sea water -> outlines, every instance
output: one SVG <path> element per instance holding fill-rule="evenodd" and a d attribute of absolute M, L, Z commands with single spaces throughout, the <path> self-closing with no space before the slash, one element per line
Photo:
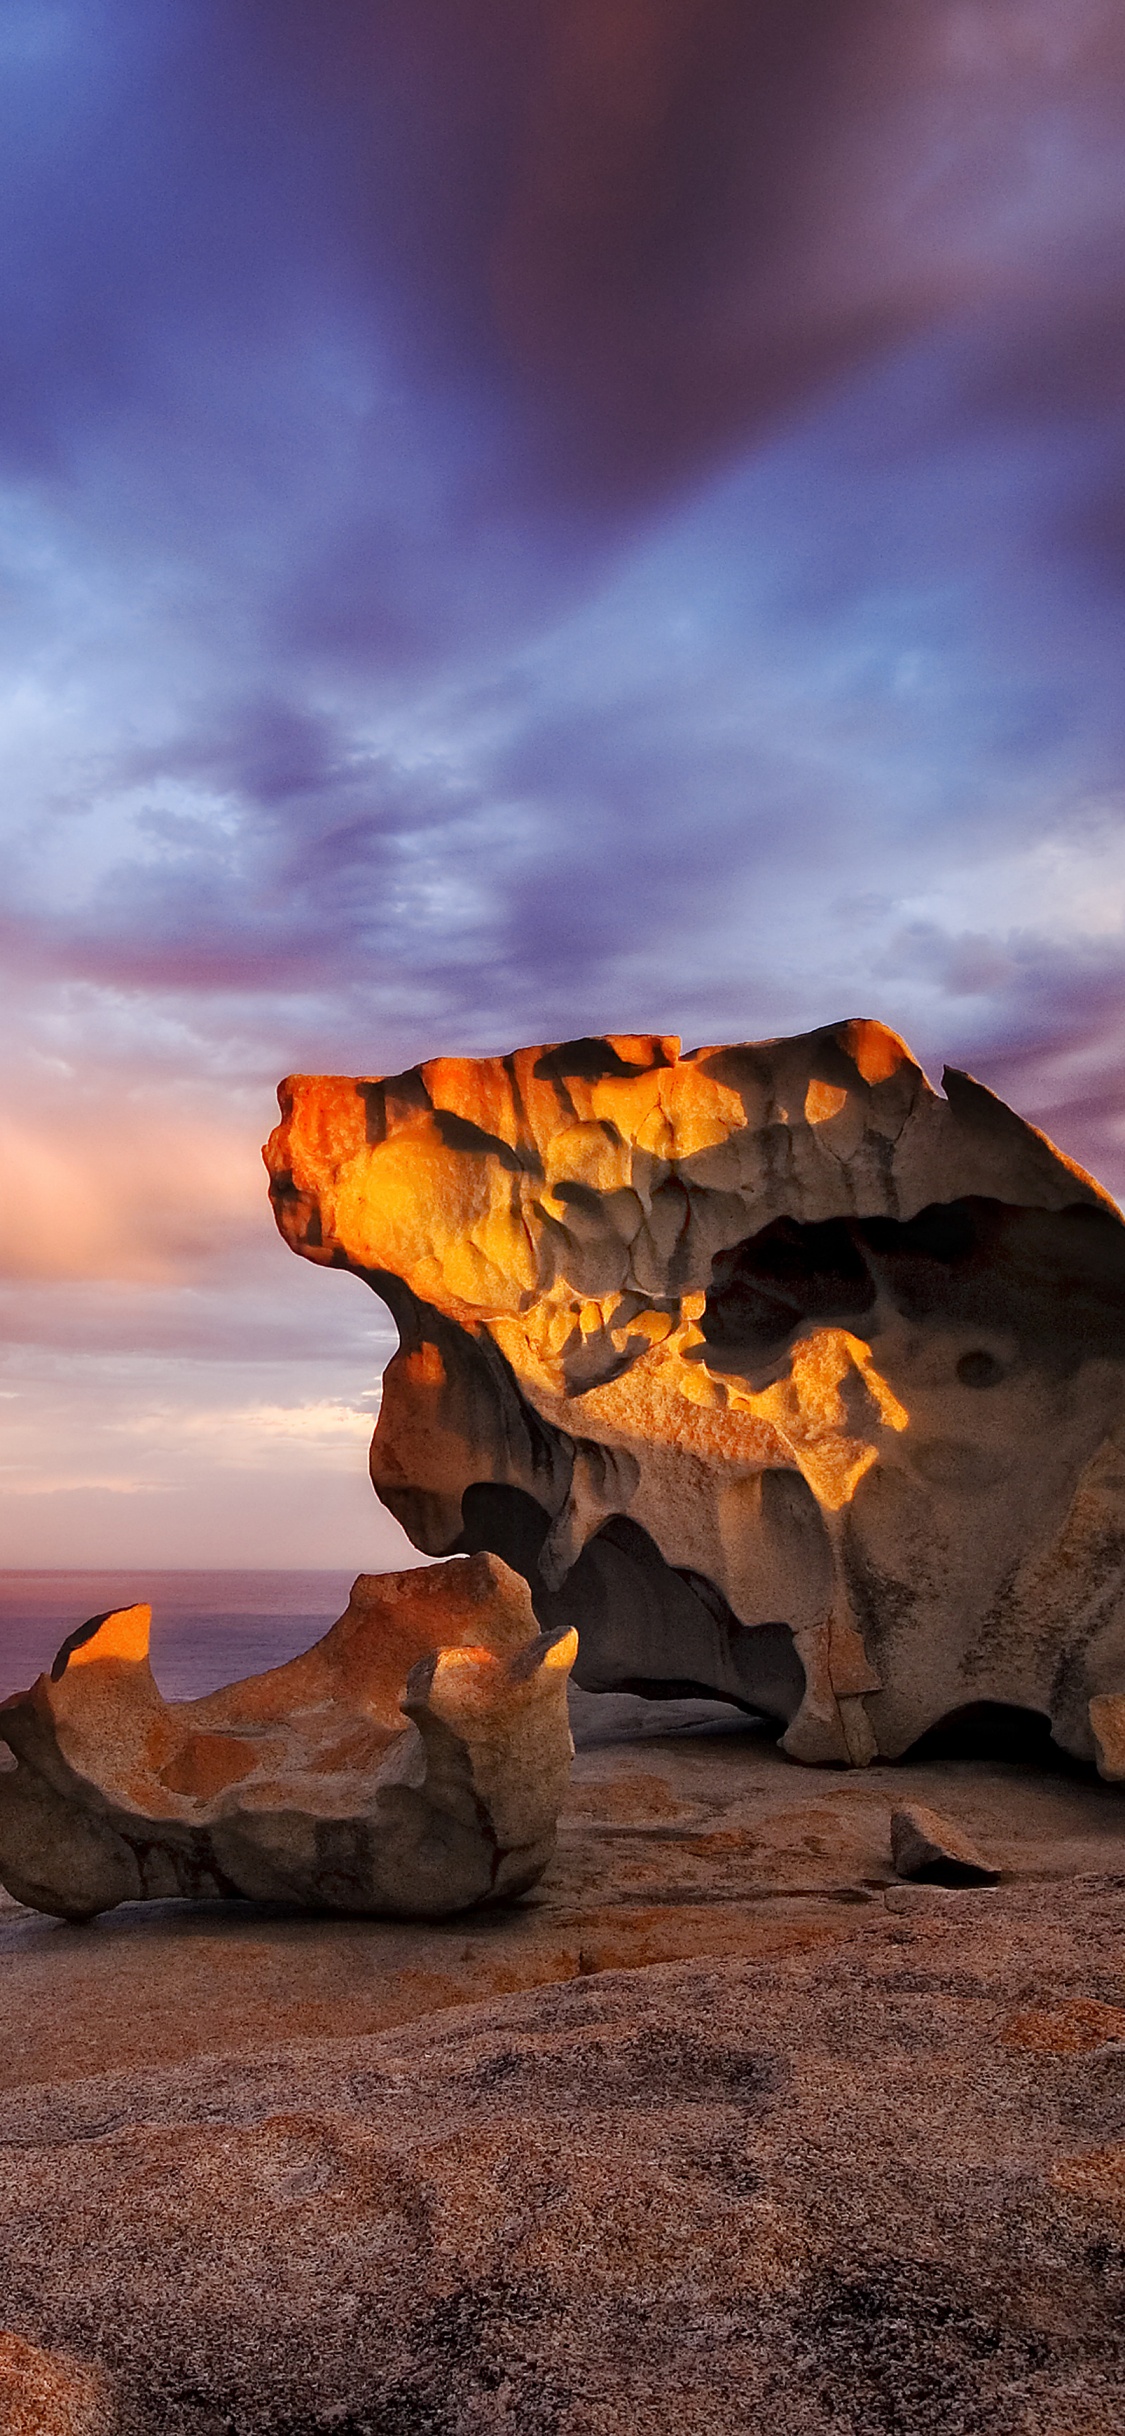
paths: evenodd
<path fill-rule="evenodd" d="M 145 1601 L 152 1607 L 151 1663 L 158 1686 L 167 1700 L 189 1699 L 291 1659 L 317 1641 L 346 1608 L 353 1575 L 351 1571 L 155 1570 L 141 1567 L 134 1570 L 0 1570 L 0 1697 L 28 1688 L 39 1673 L 49 1669 L 63 1641 L 93 1615 Z M 760 1723 L 725 1703 L 702 1700 L 652 1700 L 628 1693 L 586 1693 L 571 1685 L 571 1721 L 577 1747 L 654 1735 L 760 1732 Z"/>
<path fill-rule="evenodd" d="M 63 1640 L 92 1615 L 144 1601 L 152 1607 L 151 1661 L 157 1682 L 166 1699 L 187 1699 L 290 1659 L 315 1642 L 344 1611 L 353 1577 L 352 1572 L 219 1570 L 162 1571 L 141 1567 L 131 1571 L 0 1571 L 0 1697 L 25 1688 L 51 1664 Z"/>

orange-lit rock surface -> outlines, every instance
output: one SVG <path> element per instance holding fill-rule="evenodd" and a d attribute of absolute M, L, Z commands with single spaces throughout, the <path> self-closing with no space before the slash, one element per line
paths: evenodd
<path fill-rule="evenodd" d="M 496 1557 L 479 1555 L 467 1561 L 383 1577 L 359 1576 L 345 1614 L 314 1647 L 289 1663 L 189 1702 L 167 1703 L 156 1686 L 148 1660 L 150 1610 L 142 1605 L 93 1619 L 63 1645 L 50 1675 L 0 1706 L 0 1737 L 15 1761 L 0 1771 L 0 1880 L 20 1902 L 75 1920 L 142 1898 L 239 1896 L 297 1902 L 343 1912 L 435 1916 L 516 1895 L 535 1882 L 550 1858 L 571 1755 L 565 1684 L 576 1643 L 567 1632 L 538 1634 L 526 1584 Z"/>
<path fill-rule="evenodd" d="M 895 1034 L 855 1021 L 791 1040 L 680 1053 L 676 1040 L 618 1035 L 479 1060 L 440 1058 L 395 1078 L 294 1077 L 281 1088 L 282 1119 L 265 1152 L 280 1229 L 305 1258 L 361 1273 L 392 1308 L 402 1343 L 388 1370 L 371 1463 L 377 1493 L 430 1555 L 490 1547 L 528 1576 L 541 1622 L 578 1627 L 583 1685 L 714 1691 L 780 1718 L 791 1756 L 828 1764 L 899 1755 L 939 1720 L 986 1703 L 1039 1712 L 1069 1753 L 1125 1774 L 1125 1226 L 1099 1186 L 983 1087 L 949 1069 L 939 1096 Z"/>
<path fill-rule="evenodd" d="M 6 2436 L 117 2436 L 119 2421 L 108 2382 L 99 2372 L 72 2358 L 59 2357 L 11 2333 L 0 2331 L 0 2427 Z"/>

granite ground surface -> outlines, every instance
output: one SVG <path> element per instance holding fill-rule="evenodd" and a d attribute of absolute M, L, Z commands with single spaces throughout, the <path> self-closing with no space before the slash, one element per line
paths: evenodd
<path fill-rule="evenodd" d="M 1076 1774 L 987 1759 L 932 1759 L 855 1775 L 793 1767 L 754 1729 L 724 1730 L 717 1712 L 578 1701 L 580 1748 L 556 1863 L 539 1889 L 510 1911 L 426 1927 L 311 1918 L 251 1905 L 126 1909 L 79 1930 L 7 1906 L 0 1926 L 0 2427 L 18 2436 L 520 2436 L 687 2436 L 737 2428 L 794 2436 L 1118 2436 L 1125 2430 L 1125 1794 Z M 889 1862 L 889 1811 L 904 1798 L 928 1802 L 973 1838 L 1003 1873 L 996 1889 L 899 1885 Z"/>

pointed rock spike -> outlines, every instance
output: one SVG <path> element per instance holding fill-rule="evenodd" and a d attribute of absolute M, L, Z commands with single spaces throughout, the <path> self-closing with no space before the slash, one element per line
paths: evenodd
<path fill-rule="evenodd" d="M 573 1628 L 564 1626 L 538 1635 L 514 1655 L 508 1665 L 509 1678 L 514 1682 L 526 1681 L 541 1669 L 568 1674 L 578 1656 L 578 1634 Z"/>
<path fill-rule="evenodd" d="M 108 1611 L 90 1618 L 64 1641 L 57 1654 L 51 1669 L 51 1682 L 59 1682 L 70 1667 L 110 1659 L 134 1663 L 148 1660 L 152 1608 L 145 1602 L 124 1609 Z"/>

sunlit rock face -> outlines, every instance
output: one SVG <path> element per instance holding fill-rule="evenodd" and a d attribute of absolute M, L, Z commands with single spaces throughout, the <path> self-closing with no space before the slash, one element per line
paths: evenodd
<path fill-rule="evenodd" d="M 479 1554 L 470 1561 L 356 1581 L 346 1613 L 320 1642 L 292 1662 L 190 1702 L 165 1703 L 148 1666 L 150 1611 L 145 1605 L 93 1619 L 62 1648 L 50 1675 L 0 1706 L 0 1737 L 16 1763 L 0 1769 L 0 1880 L 20 1902 L 77 1920 L 124 1902 L 167 1897 L 276 1899 L 352 1913 L 436 1916 L 517 1894 L 535 1882 L 550 1858 L 571 1755 L 565 1684 L 576 1646 L 573 1634 L 537 1632 L 526 1583 L 495 1557 Z"/>
<path fill-rule="evenodd" d="M 937 1722 L 987 1703 L 1037 1712 L 1070 1752 L 1125 1773 L 1125 1226 L 1108 1195 L 969 1076 L 948 1070 L 939 1096 L 898 1038 L 874 1022 L 852 1022 L 786 1041 L 680 1052 L 675 1039 L 613 1036 L 478 1060 L 438 1059 L 394 1078 L 293 1077 L 266 1154 L 279 1226 L 294 1250 L 364 1276 L 392 1309 L 402 1343 L 388 1370 L 371 1460 L 377 1494 L 429 1554 L 491 1547 L 528 1575 L 541 1621 L 579 1628 L 577 1680 L 588 1688 L 707 1689 L 776 1715 L 795 1758 L 838 1763 L 900 1753 Z"/>

